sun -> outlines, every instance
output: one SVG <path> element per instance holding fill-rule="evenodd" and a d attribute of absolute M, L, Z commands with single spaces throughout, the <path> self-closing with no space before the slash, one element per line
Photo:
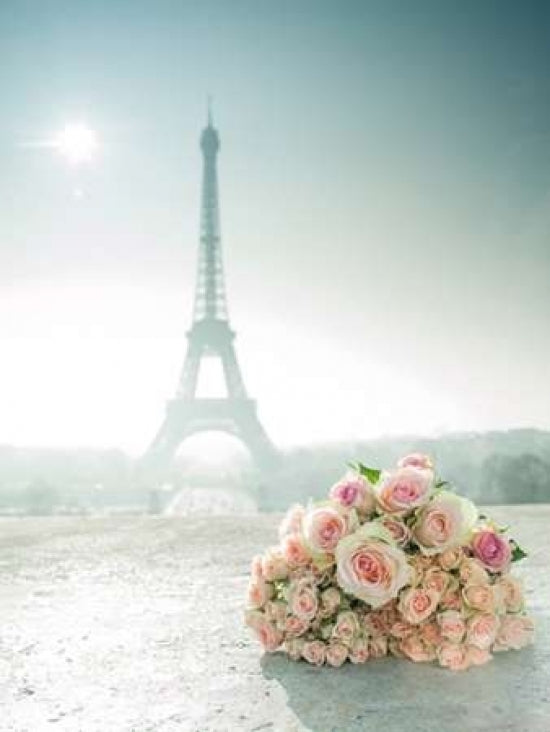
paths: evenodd
<path fill-rule="evenodd" d="M 59 151 L 70 163 L 75 164 L 90 162 L 96 154 L 99 145 L 97 135 L 95 131 L 83 124 L 71 124 L 65 126 L 57 136 L 55 140 L 54 145 Z"/>

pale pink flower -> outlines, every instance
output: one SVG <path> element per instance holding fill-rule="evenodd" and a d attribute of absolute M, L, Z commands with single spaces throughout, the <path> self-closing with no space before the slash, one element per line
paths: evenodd
<path fill-rule="evenodd" d="M 471 546 L 475 557 L 482 563 L 485 568 L 494 573 L 506 571 L 509 567 L 512 555 L 510 543 L 507 537 L 492 530 L 484 529 L 475 533 L 471 542 Z"/>
<path fill-rule="evenodd" d="M 432 621 L 423 624 L 418 627 L 418 631 L 420 636 L 425 643 L 432 646 L 436 646 L 439 645 L 442 639 L 442 635 L 439 626 L 437 622 Z"/>
<path fill-rule="evenodd" d="M 436 566 L 434 566 L 426 571 L 422 579 L 422 587 L 425 589 L 432 590 L 440 596 L 444 594 L 448 586 L 451 575 Z"/>
<path fill-rule="evenodd" d="M 279 538 L 282 540 L 286 535 L 300 533 L 302 529 L 302 520 L 305 514 L 305 507 L 299 504 L 294 504 L 288 509 L 279 526 Z"/>
<path fill-rule="evenodd" d="M 278 548 L 270 548 L 262 558 L 262 573 L 265 580 L 269 582 L 285 579 L 288 575 L 288 565 L 284 556 Z"/>
<path fill-rule="evenodd" d="M 379 635 L 369 638 L 369 658 L 380 658 L 387 655 L 388 649 L 388 637 L 384 635 Z"/>
<path fill-rule="evenodd" d="M 389 632 L 391 636 L 396 638 L 401 639 L 408 637 L 416 632 L 416 627 L 408 622 L 397 620 L 392 625 Z"/>
<path fill-rule="evenodd" d="M 405 467 L 413 467 L 418 469 L 433 470 L 434 465 L 432 459 L 427 455 L 419 453 L 412 453 L 402 458 L 398 461 L 398 467 L 402 468 Z"/>
<path fill-rule="evenodd" d="M 505 575 L 498 580 L 495 587 L 499 592 L 505 609 L 512 614 L 523 610 L 524 600 L 521 581 L 510 575 Z"/>
<path fill-rule="evenodd" d="M 326 661 L 328 665 L 335 667 L 341 666 L 346 660 L 348 653 L 348 648 L 343 643 L 333 640 L 327 644 L 326 651 Z"/>
<path fill-rule="evenodd" d="M 477 510 L 472 502 L 467 499 L 444 491 L 437 495 L 420 511 L 413 531 L 415 540 L 423 553 L 427 555 L 437 554 L 445 550 L 459 546 L 467 539 L 471 532 L 477 518 Z"/>
<path fill-rule="evenodd" d="M 412 467 L 404 467 L 392 472 L 383 473 L 380 482 L 376 485 L 375 490 L 377 501 L 382 510 L 388 513 L 395 513 L 399 514 L 408 512 L 425 504 L 429 499 L 433 490 L 434 478 L 433 472 L 429 470 L 422 470 Z"/>
<path fill-rule="evenodd" d="M 353 641 L 349 649 L 349 659 L 353 664 L 365 663 L 369 657 L 369 644 L 367 638 L 363 636 L 357 636 Z"/>
<path fill-rule="evenodd" d="M 254 628 L 253 628 L 259 641 L 262 645 L 265 651 L 270 652 L 276 651 L 283 641 L 283 633 L 272 624 L 267 621 L 265 621 Z"/>
<path fill-rule="evenodd" d="M 495 593 L 492 586 L 488 584 L 469 584 L 464 587 L 462 591 L 462 595 L 466 605 L 473 609 L 486 613 L 494 613 L 496 609 L 495 597 Z"/>
<path fill-rule="evenodd" d="M 297 637 L 292 637 L 286 639 L 284 643 L 284 649 L 290 658 L 295 661 L 299 660 L 302 656 L 302 652 L 305 641 L 303 638 Z"/>
<path fill-rule="evenodd" d="M 439 593 L 433 590 L 428 590 L 420 588 L 409 588 L 401 593 L 399 603 L 399 610 L 404 620 L 409 623 L 414 624 L 419 624 L 428 618 L 435 610 L 437 606 L 439 598 Z"/>
<path fill-rule="evenodd" d="M 486 663 L 491 660 L 492 656 L 489 650 L 485 649 L 481 649 L 475 646 L 471 645 L 466 645 L 466 659 L 469 665 L 476 666 L 484 665 Z"/>
<path fill-rule="evenodd" d="M 354 508 L 364 515 L 372 513 L 375 508 L 375 500 L 371 485 L 362 476 L 350 472 L 331 487 L 329 494 L 330 498 L 346 508 Z"/>
<path fill-rule="evenodd" d="M 302 657 L 311 664 L 320 666 L 324 663 L 326 655 L 326 644 L 319 640 L 312 640 L 305 642 L 302 648 Z"/>
<path fill-rule="evenodd" d="M 441 612 L 437 616 L 437 621 L 441 636 L 448 641 L 455 643 L 460 643 L 464 637 L 466 630 L 466 624 L 460 612 L 453 610 L 449 610 Z"/>
<path fill-rule="evenodd" d="M 447 641 L 444 641 L 437 649 L 437 657 L 441 666 L 449 668 L 451 670 L 465 670 L 469 664 L 465 646 Z"/>
<path fill-rule="evenodd" d="M 446 610 L 460 610 L 462 606 L 462 601 L 460 591 L 452 589 L 454 590 L 447 590 L 440 600 L 440 605 Z"/>
<path fill-rule="evenodd" d="M 427 646 L 418 634 L 412 634 L 402 639 L 399 646 L 402 653 L 408 658 L 414 662 L 428 662 L 434 660 L 436 653 L 434 649 Z"/>
<path fill-rule="evenodd" d="M 502 618 L 493 649 L 495 651 L 501 651 L 513 649 L 518 650 L 533 642 L 534 636 L 534 624 L 532 619 L 528 616 L 512 614 L 514 615 L 507 615 Z"/>
<path fill-rule="evenodd" d="M 270 600 L 274 593 L 273 585 L 262 580 L 253 580 L 249 583 L 248 590 L 248 602 L 249 606 L 257 608 L 262 608 L 268 600 Z"/>
<path fill-rule="evenodd" d="M 308 577 L 292 581 L 287 589 L 286 594 L 290 613 L 297 617 L 307 621 L 311 621 L 317 613 L 318 607 L 318 593 L 316 588 Z"/>
<path fill-rule="evenodd" d="M 267 620 L 275 625 L 279 628 L 284 628 L 287 612 L 287 603 L 280 601 L 270 601 L 266 603 L 264 610 L 265 616 Z"/>
<path fill-rule="evenodd" d="M 485 584 L 489 583 L 489 576 L 481 563 L 476 559 L 472 557 L 465 557 L 461 562 L 459 566 L 459 577 L 463 584 Z"/>
<path fill-rule="evenodd" d="M 309 621 L 298 617 L 294 615 L 287 615 L 285 619 L 284 628 L 285 634 L 289 637 L 296 637 L 301 635 L 307 631 L 309 627 Z"/>
<path fill-rule="evenodd" d="M 400 519 L 391 515 L 383 515 L 379 520 L 382 525 L 387 529 L 388 529 L 396 544 L 401 547 L 407 546 L 412 536 L 410 528 Z"/>
<path fill-rule="evenodd" d="M 254 580 L 259 580 L 263 579 L 262 566 L 262 555 L 256 555 L 251 562 L 251 575 Z"/>
<path fill-rule="evenodd" d="M 466 642 L 482 650 L 488 649 L 494 643 L 499 627 L 499 618 L 493 614 L 487 613 L 476 613 L 467 620 Z"/>
<path fill-rule="evenodd" d="M 445 550 L 438 555 L 438 560 L 440 565 L 443 570 L 448 571 L 458 568 L 463 558 L 464 554 L 461 547 L 456 547 L 454 548 Z"/>
<path fill-rule="evenodd" d="M 245 625 L 255 630 L 266 620 L 264 613 L 261 610 L 255 609 L 247 609 L 245 613 Z"/>
<path fill-rule="evenodd" d="M 307 565 L 311 558 L 310 553 L 305 544 L 301 534 L 287 534 L 282 540 L 281 544 L 283 556 L 288 564 L 291 568 L 299 567 Z"/>
<path fill-rule="evenodd" d="M 333 615 L 341 604 L 341 594 L 338 588 L 330 586 L 321 593 L 321 603 L 323 608 L 327 615 Z"/>
<path fill-rule="evenodd" d="M 409 581 L 410 571 L 406 556 L 402 550 L 395 546 L 389 532 L 377 523 L 371 522 L 363 525 L 353 534 L 342 539 L 336 549 L 337 581 L 341 588 L 375 608 L 380 607 L 396 596 L 401 588 Z"/>
<path fill-rule="evenodd" d="M 338 614 L 334 628 L 332 633 L 333 637 L 347 644 L 350 644 L 359 631 L 360 627 L 359 620 L 356 614 L 352 611 L 343 611 Z"/>
<path fill-rule="evenodd" d="M 313 554 L 333 553 L 341 539 L 347 534 L 350 523 L 350 515 L 346 515 L 343 509 L 336 505 L 325 504 L 311 507 L 307 512 L 303 520 L 303 532 L 306 543 Z"/>

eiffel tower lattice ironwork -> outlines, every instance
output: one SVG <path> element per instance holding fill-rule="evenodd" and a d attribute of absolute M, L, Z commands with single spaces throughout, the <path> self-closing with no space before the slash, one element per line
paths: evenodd
<path fill-rule="evenodd" d="M 176 396 L 168 402 L 164 421 L 147 454 L 147 458 L 159 465 L 167 465 L 172 459 L 179 446 L 187 437 L 198 432 L 211 430 L 224 431 L 236 436 L 246 445 L 256 465 L 263 470 L 275 464 L 277 453 L 258 419 L 255 401 L 248 397 L 236 356 L 234 345 L 235 334 L 229 324 L 220 240 L 217 170 L 217 156 L 219 149 L 219 135 L 213 124 L 209 109 L 208 123 L 201 136 L 200 142 L 203 158 L 203 173 L 199 255 L 192 327 L 187 334 L 187 350 Z M 218 358 L 221 362 L 227 393 L 227 397 L 209 398 L 196 396 L 201 362 L 208 357 Z"/>

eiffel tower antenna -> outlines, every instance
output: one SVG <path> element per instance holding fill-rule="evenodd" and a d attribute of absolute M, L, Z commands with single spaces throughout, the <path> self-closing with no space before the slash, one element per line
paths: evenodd
<path fill-rule="evenodd" d="M 217 158 L 220 147 L 219 135 L 212 122 L 211 97 L 208 97 L 207 126 L 203 129 L 200 140 L 203 162 L 199 249 L 192 324 L 187 334 L 187 350 L 175 397 L 168 403 L 165 418 L 146 456 L 148 460 L 159 466 L 166 466 L 171 462 L 178 447 L 189 436 L 200 431 L 213 430 L 225 431 L 238 437 L 248 448 L 254 461 L 260 469 L 270 469 L 276 461 L 277 454 L 257 416 L 255 402 L 248 397 L 234 348 L 235 332 L 230 328 L 227 304 L 221 245 L 217 167 Z M 208 357 L 218 358 L 222 364 L 227 396 L 220 398 L 197 397 L 197 384 L 202 361 Z"/>

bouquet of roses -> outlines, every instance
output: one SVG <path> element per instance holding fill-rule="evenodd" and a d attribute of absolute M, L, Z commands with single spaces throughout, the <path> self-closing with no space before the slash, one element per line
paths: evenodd
<path fill-rule="evenodd" d="M 440 665 L 457 671 L 486 663 L 494 652 L 520 648 L 533 641 L 533 621 L 525 613 L 521 582 L 510 573 L 511 564 L 527 555 L 507 534 L 507 530 L 479 513 L 473 502 L 446 489 L 447 482 L 438 480 L 429 457 L 415 453 L 402 459 L 395 470 L 381 471 L 358 464 L 330 489 L 328 501 L 290 507 L 279 528 L 280 543 L 252 561 L 246 620 L 266 651 L 284 650 L 293 660 L 302 658 L 312 664 L 338 666 L 348 660 L 355 664 L 389 654 L 419 662 L 438 661 Z"/>

